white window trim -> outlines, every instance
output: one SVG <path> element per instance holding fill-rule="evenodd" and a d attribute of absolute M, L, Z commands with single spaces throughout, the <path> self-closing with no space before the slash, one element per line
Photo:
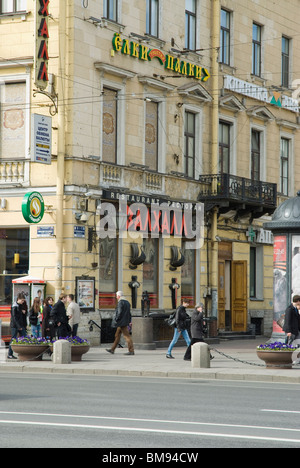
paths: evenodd
<path fill-rule="evenodd" d="M 224 114 L 219 114 L 219 122 L 222 121 L 226 123 L 230 124 L 230 171 L 231 175 L 237 175 L 237 136 L 238 138 L 237 129 L 237 119 Z M 218 166 L 218 171 L 220 171 L 220 169 Z"/>
<path fill-rule="evenodd" d="M 260 131 L 261 135 L 261 148 L 260 169 L 260 180 L 262 181 L 266 181 L 267 168 L 266 167 L 266 163 L 267 137 L 267 130 L 265 126 L 261 126 L 256 124 L 251 124 L 250 127 L 250 135 L 249 156 L 249 180 L 251 177 L 251 144 L 252 130 Z"/>
<path fill-rule="evenodd" d="M 279 163 L 278 186 L 281 190 L 281 139 L 285 139 L 289 141 L 289 164 L 288 168 L 289 172 L 288 185 L 288 196 L 293 196 L 294 192 L 294 148 L 295 144 L 294 139 L 294 135 L 290 133 L 282 131 L 280 132 L 279 151 Z"/>
<path fill-rule="evenodd" d="M 125 165 L 125 142 L 126 144 L 125 135 L 126 116 L 125 107 L 126 99 L 118 99 L 121 94 L 125 95 L 125 91 L 126 85 L 121 85 L 110 80 L 102 79 L 101 82 L 101 89 L 108 88 L 114 90 L 118 92 L 117 111 L 117 156 L 116 163 L 119 165 Z M 102 162 L 103 158 L 102 135 L 102 130 L 98 133 L 100 134 L 100 159 Z M 100 124 L 102 129 L 103 115 L 103 102 L 101 105 L 101 109 Z"/>
<path fill-rule="evenodd" d="M 199 176 L 203 173 L 203 110 L 198 107 L 191 105 L 184 105 L 182 108 L 183 121 L 182 130 L 182 146 L 181 151 L 182 157 L 181 170 L 184 175 L 185 173 L 185 162 L 184 155 L 185 147 L 184 149 L 185 139 L 184 135 L 185 133 L 185 113 L 190 112 L 194 113 L 196 117 L 195 122 L 195 171 L 194 176 L 195 180 L 199 180 Z"/>
<path fill-rule="evenodd" d="M 147 92 L 145 99 L 148 98 L 157 103 L 158 103 L 158 147 L 157 151 L 158 151 L 157 171 L 160 173 L 166 173 L 166 99 L 162 97 L 163 98 L 158 98 L 156 93 L 156 95 Z M 146 111 L 146 102 L 145 100 L 144 111 L 144 115 L 143 138 L 143 163 L 144 165 L 146 160 L 145 149 L 145 133 Z"/>

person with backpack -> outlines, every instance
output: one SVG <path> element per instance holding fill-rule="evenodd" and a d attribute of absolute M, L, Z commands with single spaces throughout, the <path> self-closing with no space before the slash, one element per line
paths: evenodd
<path fill-rule="evenodd" d="M 185 309 L 189 306 L 189 301 L 183 298 L 182 305 L 177 308 L 176 315 L 174 333 L 173 338 L 169 346 L 167 351 L 166 358 L 170 359 L 174 359 L 171 353 L 173 348 L 177 342 L 181 334 L 185 340 L 188 347 L 189 347 L 191 341 L 187 330 L 188 324 L 190 318 Z"/>

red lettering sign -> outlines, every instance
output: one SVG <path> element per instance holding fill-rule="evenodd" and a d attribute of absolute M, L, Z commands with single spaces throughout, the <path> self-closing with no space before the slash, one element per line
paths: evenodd
<path fill-rule="evenodd" d="M 40 4 L 41 7 L 39 11 L 39 15 L 45 16 L 49 16 L 48 7 L 50 0 L 39 0 Z"/>
<path fill-rule="evenodd" d="M 49 38 L 49 34 L 48 29 L 47 22 L 45 18 L 42 18 L 40 26 L 38 33 L 38 34 L 40 37 Z"/>

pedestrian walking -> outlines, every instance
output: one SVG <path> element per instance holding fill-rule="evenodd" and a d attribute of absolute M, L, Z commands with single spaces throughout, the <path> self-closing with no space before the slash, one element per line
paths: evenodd
<path fill-rule="evenodd" d="M 70 293 L 67 297 L 68 306 L 67 309 L 67 315 L 69 318 L 69 324 L 72 330 L 72 337 L 77 336 L 78 327 L 80 320 L 80 308 L 78 304 L 74 301 L 74 295 Z"/>
<path fill-rule="evenodd" d="M 117 291 L 116 295 L 118 302 L 118 306 L 117 306 L 113 323 L 117 328 L 116 330 L 114 343 L 110 349 L 105 350 L 113 355 L 120 341 L 122 333 L 127 343 L 128 349 L 127 355 L 134 355 L 134 348 L 132 340 L 129 332 L 128 327 L 131 323 L 132 318 L 131 320 L 130 303 L 126 299 L 122 291 Z"/>
<path fill-rule="evenodd" d="M 51 311 L 53 306 L 53 302 L 54 302 L 52 297 L 49 296 L 45 299 L 44 304 L 43 310 L 42 331 L 42 335 L 44 338 L 48 338 L 51 340 L 54 338 L 55 334 L 53 322 L 50 318 Z"/>
<path fill-rule="evenodd" d="M 204 307 L 203 303 L 198 303 L 195 307 L 195 308 L 191 316 L 191 326 L 190 330 L 191 334 L 191 342 L 187 349 L 185 354 L 184 356 L 184 360 L 191 360 L 191 349 L 192 345 L 198 342 L 204 342 L 204 334 L 203 330 L 204 322 L 204 317 L 203 310 L 204 312 Z"/>
<path fill-rule="evenodd" d="M 54 325 L 55 335 L 58 339 L 63 338 L 69 336 L 71 330 L 68 324 L 68 319 L 65 306 L 67 299 L 67 295 L 61 294 L 58 301 L 54 305 L 50 313 L 50 318 L 53 319 Z"/>
<path fill-rule="evenodd" d="M 24 327 L 24 315 L 25 315 L 23 311 L 26 311 L 24 304 L 26 300 L 24 293 L 19 293 L 16 302 L 13 303 L 11 310 L 11 319 L 10 323 L 11 331 L 11 341 L 19 336 L 26 336 L 26 327 Z M 8 359 L 17 359 L 13 354 L 11 346 L 11 342 L 10 341 L 8 355 Z"/>
<path fill-rule="evenodd" d="M 176 315 L 176 321 L 175 325 L 173 338 L 171 342 L 167 351 L 166 357 L 170 359 L 174 359 L 171 353 L 174 346 L 177 342 L 181 334 L 185 340 L 188 347 L 189 347 L 191 341 L 188 332 L 187 327 L 188 329 L 188 323 L 190 318 L 185 309 L 189 306 L 189 300 L 183 299 L 182 305 L 177 308 Z"/>
<path fill-rule="evenodd" d="M 31 327 L 31 331 L 32 335 L 36 338 L 40 338 L 41 336 L 41 328 L 40 324 L 42 319 L 41 308 L 41 301 L 39 297 L 35 297 L 32 306 L 29 311 L 29 320 Z"/>
<path fill-rule="evenodd" d="M 300 295 L 294 295 L 292 299 L 292 303 L 286 308 L 285 312 L 285 316 L 283 329 L 287 335 L 287 337 L 292 344 L 296 340 L 300 340 Z M 300 343 L 298 341 L 294 344 Z"/>

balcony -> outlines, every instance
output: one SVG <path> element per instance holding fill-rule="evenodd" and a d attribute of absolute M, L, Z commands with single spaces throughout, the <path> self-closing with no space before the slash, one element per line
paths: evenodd
<path fill-rule="evenodd" d="M 277 184 L 260 181 L 255 181 L 234 175 L 222 173 L 224 174 L 206 175 L 199 176 L 200 192 L 198 196 L 198 201 L 205 203 L 205 209 L 208 211 L 215 207 L 219 207 L 219 214 L 224 214 L 230 211 L 235 211 L 235 219 L 245 216 L 250 215 L 251 219 L 259 218 L 265 214 L 272 214 L 275 210 L 277 206 Z"/>

